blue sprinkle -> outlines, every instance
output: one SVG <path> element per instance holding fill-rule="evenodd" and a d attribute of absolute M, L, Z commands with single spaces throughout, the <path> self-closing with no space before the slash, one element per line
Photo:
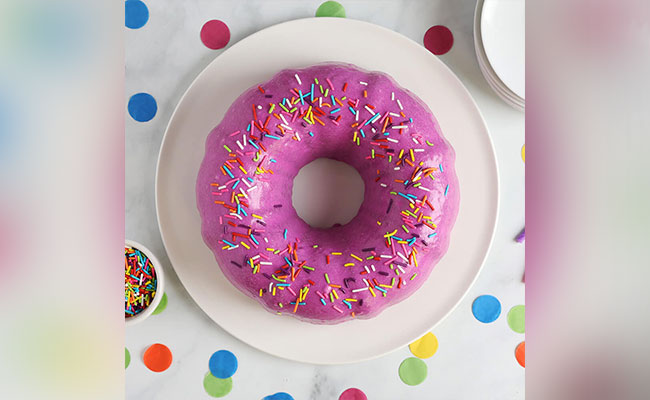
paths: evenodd
<path fill-rule="evenodd" d="M 418 197 L 412 194 L 405 194 L 408 196 L 414 199 L 418 199 L 416 198 Z"/>
<path fill-rule="evenodd" d="M 280 283 L 278 284 L 276 284 L 276 286 L 281 287 L 289 287 L 290 285 L 291 284 Z"/>
<path fill-rule="evenodd" d="M 400 192 L 397 193 L 397 194 L 407 199 L 408 200 L 410 200 L 410 198 L 406 195 Z"/>
<path fill-rule="evenodd" d="M 299 90 L 299 93 L 301 105 L 304 105 L 303 95 L 301 90 Z"/>
<path fill-rule="evenodd" d="M 381 288 L 377 286 L 375 286 L 375 289 L 380 291 L 384 293 L 388 293 L 387 292 L 386 290 Z"/>
<path fill-rule="evenodd" d="M 365 131 L 364 133 L 363 129 L 359 129 L 360 132 L 362 137 L 364 138 L 366 137 L 365 135 Z"/>
<path fill-rule="evenodd" d="M 276 163 L 277 161 L 274 159 L 270 159 L 270 162 Z"/>
<path fill-rule="evenodd" d="M 247 177 L 245 178 L 251 182 L 254 182 L 254 180 L 250 177 Z"/>
<path fill-rule="evenodd" d="M 252 239 L 254 243 L 255 241 L 255 244 L 259 245 L 259 243 L 255 238 L 253 235 L 253 234 L 250 235 L 251 241 Z"/>
<path fill-rule="evenodd" d="M 255 140 L 251 140 L 249 139 L 248 143 L 249 143 L 254 147 L 259 150 L 259 149 L 258 145 L 253 141 Z"/>
<path fill-rule="evenodd" d="M 307 133 L 312 137 L 315 135 L 310 131 L 310 132 Z"/>
<path fill-rule="evenodd" d="M 434 233 L 428 235 L 428 238 L 430 238 L 438 234 L 436 233 L 438 232 L 434 232 Z"/>
<path fill-rule="evenodd" d="M 249 131 L 250 131 L 251 127 L 251 124 L 249 123 L 246 130 Z"/>
<path fill-rule="evenodd" d="M 325 300 L 321 298 L 320 300 L 323 305 L 327 305 L 326 304 Z"/>
<path fill-rule="evenodd" d="M 235 189 L 237 187 L 241 180 L 239 178 L 233 185 L 231 189 Z"/>
<path fill-rule="evenodd" d="M 337 108 L 333 110 L 329 113 L 332 114 L 339 112 L 341 109 L 341 108 Z"/>
<path fill-rule="evenodd" d="M 412 117 L 411 119 L 410 117 L 409 120 L 412 124 L 413 120 Z"/>
<path fill-rule="evenodd" d="M 283 235 L 285 240 L 287 239 L 287 235 L 288 231 L 286 228 L 283 233 Z"/>
<path fill-rule="evenodd" d="M 287 263 L 289 266 L 293 266 L 292 262 L 286 257 L 284 257 L 284 259 Z"/>
<path fill-rule="evenodd" d="M 440 172 L 444 172 L 442 165 L 443 164 L 439 164 L 439 166 Z"/>
<path fill-rule="evenodd" d="M 227 165 L 224 164 L 224 169 L 228 174 L 230 177 L 234 179 L 234 175 L 232 174 L 227 166 Z"/>
<path fill-rule="evenodd" d="M 335 99 L 333 95 L 330 96 L 332 103 L 332 105 L 333 107 L 336 102 Z"/>
<path fill-rule="evenodd" d="M 236 246 L 232 243 L 224 239 L 222 239 L 222 241 L 232 247 L 234 247 Z"/>
<path fill-rule="evenodd" d="M 356 111 L 350 106 L 348 108 L 353 115 L 356 115 Z"/>
<path fill-rule="evenodd" d="M 314 91 L 314 83 L 312 83 L 311 86 L 311 102 L 315 101 L 314 100 L 314 95 L 313 97 Z"/>
<path fill-rule="evenodd" d="M 273 135 L 265 134 L 265 136 L 276 140 L 281 140 L 281 138 Z"/>
<path fill-rule="evenodd" d="M 244 216 L 248 216 L 246 212 L 243 208 L 241 208 L 241 212 Z"/>
<path fill-rule="evenodd" d="M 365 123 L 364 126 L 367 125 L 368 125 L 373 122 L 381 116 L 382 115 L 378 113 L 376 114 Z"/>
<path fill-rule="evenodd" d="M 447 185 L 445 190 L 444 194 L 446 197 L 449 189 L 449 185 Z"/>
<path fill-rule="evenodd" d="M 348 301 L 344 300 L 343 299 L 343 303 L 346 304 L 349 309 L 352 309 L 352 307 L 350 303 Z"/>

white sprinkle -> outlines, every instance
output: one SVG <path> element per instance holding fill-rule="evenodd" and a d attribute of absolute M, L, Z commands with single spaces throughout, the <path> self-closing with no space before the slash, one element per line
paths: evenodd
<path fill-rule="evenodd" d="M 368 111 L 368 112 L 374 116 L 376 113 L 366 105 L 366 106 L 363 107 Z"/>
<path fill-rule="evenodd" d="M 297 75 L 299 74 L 296 74 L 294 75 L 296 79 L 300 86 L 301 84 L 302 86 L 302 83 L 299 76 Z"/>
<path fill-rule="evenodd" d="M 319 97 L 319 107 L 322 107 L 322 97 Z"/>
<path fill-rule="evenodd" d="M 375 266 L 373 265 L 371 265 L 371 268 L 373 272 L 376 271 L 375 268 Z"/>
<path fill-rule="evenodd" d="M 385 188 L 387 187 L 387 185 L 383 183 L 382 183 L 379 185 Z"/>
<path fill-rule="evenodd" d="M 390 112 L 389 115 L 397 117 L 400 117 L 401 115 L 396 113 Z"/>
<path fill-rule="evenodd" d="M 399 105 L 400 110 L 404 110 L 403 109 L 402 105 L 399 99 L 397 99 L 398 107 Z"/>
<path fill-rule="evenodd" d="M 365 288 L 361 288 L 352 290 L 353 293 L 355 293 L 368 290 L 368 287 L 363 287 Z"/>
<path fill-rule="evenodd" d="M 246 186 L 250 188 L 251 186 L 251 185 L 248 181 L 248 179 L 241 179 L 241 180 Z"/>
<path fill-rule="evenodd" d="M 263 108 L 261 107 L 263 106 L 259 105 L 256 107 L 261 110 Z"/>
<path fill-rule="evenodd" d="M 268 242 L 268 238 L 266 237 L 264 237 L 264 240 L 267 244 Z"/>
<path fill-rule="evenodd" d="M 408 264 L 409 262 L 408 260 L 402 253 L 398 252 L 397 252 L 397 255 L 407 262 Z"/>
<path fill-rule="evenodd" d="M 368 86 L 366 85 L 368 85 L 368 83 L 360 81 L 359 83 L 362 85 Z"/>
<path fill-rule="evenodd" d="M 357 111 L 355 115 L 355 121 L 359 122 L 357 121 L 359 121 L 359 114 L 361 114 Z"/>
<path fill-rule="evenodd" d="M 228 251 L 233 250 L 239 247 L 239 245 L 238 245 L 231 247 L 227 248 Z"/>
<path fill-rule="evenodd" d="M 394 170 L 400 170 L 401 167 L 395 167 Z"/>
<path fill-rule="evenodd" d="M 406 125 L 399 125 L 397 126 L 392 126 L 391 129 L 404 129 L 409 127 Z"/>
<path fill-rule="evenodd" d="M 390 142 L 397 143 L 399 142 L 399 140 L 387 137 L 385 139 Z"/>
<path fill-rule="evenodd" d="M 226 189 L 226 185 L 221 185 L 223 186 L 219 186 L 218 189 L 218 190 L 222 190 Z"/>
<path fill-rule="evenodd" d="M 298 132 L 296 132 L 295 135 L 298 141 L 301 141 L 301 139 Z"/>
<path fill-rule="evenodd" d="M 232 212 L 228 214 L 234 216 L 235 216 L 235 217 L 240 219 L 241 220 L 243 219 L 240 215 Z"/>
<path fill-rule="evenodd" d="M 235 144 L 237 144 L 239 148 L 243 150 L 243 147 L 239 140 L 235 142 L 237 143 Z"/>
<path fill-rule="evenodd" d="M 400 265 L 396 264 L 394 265 L 402 272 L 400 273 L 405 273 L 405 272 L 401 267 Z"/>
<path fill-rule="evenodd" d="M 426 150 L 424 149 L 413 149 L 414 152 L 423 152 Z"/>
<path fill-rule="evenodd" d="M 248 189 L 247 188 L 247 192 L 249 192 L 257 188 L 257 186 L 254 186 Z"/>
<path fill-rule="evenodd" d="M 421 144 L 414 138 L 412 138 L 413 142 L 416 144 Z"/>
<path fill-rule="evenodd" d="M 285 118 L 283 114 L 280 114 L 281 119 L 283 120 L 284 124 L 288 125 L 288 123 Z"/>
<path fill-rule="evenodd" d="M 394 92 L 391 92 L 391 101 L 394 101 L 395 97 Z"/>
<path fill-rule="evenodd" d="M 243 134 L 243 146 L 246 146 L 247 144 L 247 138 L 246 134 Z"/>
<path fill-rule="evenodd" d="M 425 191 L 430 192 L 430 189 L 426 188 L 422 186 L 418 186 L 418 188 Z"/>
<path fill-rule="evenodd" d="M 364 278 L 363 280 L 366 284 L 366 286 L 370 286 L 370 285 L 367 279 Z"/>
<path fill-rule="evenodd" d="M 239 190 L 242 195 L 248 199 L 248 197 L 244 191 L 243 192 L 243 188 L 239 187 Z"/>
<path fill-rule="evenodd" d="M 281 124 L 279 125 L 288 130 L 292 130 L 293 129 L 289 126 L 285 124 Z"/>
<path fill-rule="evenodd" d="M 264 261 L 262 261 L 258 264 L 263 265 L 272 265 L 272 262 Z"/>
<path fill-rule="evenodd" d="M 391 255 L 381 255 L 378 257 L 383 258 L 393 258 L 393 256 Z"/>
<path fill-rule="evenodd" d="M 258 255 L 254 255 L 256 256 L 251 257 L 251 260 L 255 261 L 257 259 L 261 257 Z"/>

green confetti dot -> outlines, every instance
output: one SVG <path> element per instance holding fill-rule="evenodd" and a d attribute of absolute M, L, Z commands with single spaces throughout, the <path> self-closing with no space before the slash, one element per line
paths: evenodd
<path fill-rule="evenodd" d="M 399 374 L 400 378 L 405 384 L 413 386 L 418 385 L 426 379 L 428 371 L 425 362 L 418 358 L 413 357 L 409 357 L 402 362 L 399 367 Z"/>
<path fill-rule="evenodd" d="M 131 359 L 130 354 L 127 348 L 125 348 L 125 369 L 129 366 Z"/>
<path fill-rule="evenodd" d="M 166 308 L 168 301 L 166 293 L 163 293 L 163 295 L 159 304 L 156 308 L 152 314 L 152 315 L 156 315 L 162 313 Z"/>
<path fill-rule="evenodd" d="M 232 378 L 222 379 L 217 378 L 213 376 L 209 371 L 205 376 L 203 383 L 204 388 L 208 395 L 215 397 L 223 397 L 227 395 L 232 389 Z"/>
<path fill-rule="evenodd" d="M 345 10 L 343 6 L 339 3 L 335 1 L 326 1 L 319 6 L 316 12 L 316 17 L 332 17 L 345 18 L 346 16 Z"/>
<path fill-rule="evenodd" d="M 518 305 L 511 308 L 507 316 L 507 320 L 508 324 L 513 331 L 519 333 L 525 333 L 525 305 Z"/>

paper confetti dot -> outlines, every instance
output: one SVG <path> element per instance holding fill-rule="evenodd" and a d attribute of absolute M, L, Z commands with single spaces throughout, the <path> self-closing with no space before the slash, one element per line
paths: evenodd
<path fill-rule="evenodd" d="M 525 305 L 518 305 L 511 308 L 507 316 L 507 320 L 508 324 L 513 331 L 519 333 L 525 333 Z"/>
<path fill-rule="evenodd" d="M 522 147 L 521 152 L 521 156 L 523 161 L 525 162 L 525 143 Z"/>
<path fill-rule="evenodd" d="M 127 28 L 134 29 L 138 29 L 144 26 L 147 22 L 149 18 L 149 11 L 146 5 L 142 1 L 138 0 L 125 0 L 125 24 Z"/>
<path fill-rule="evenodd" d="M 489 295 L 482 295 L 475 299 L 472 305 L 472 311 L 476 319 L 481 322 L 486 323 L 490 323 L 496 320 L 499 316 L 501 312 L 501 305 L 498 299 L 493 296 Z"/>
<path fill-rule="evenodd" d="M 217 20 L 210 20 L 204 24 L 201 30 L 200 35 L 201 40 L 205 46 L 213 50 L 224 48 L 229 43 L 230 37 L 230 31 L 227 25 L 223 21 Z"/>
<path fill-rule="evenodd" d="M 268 396 L 266 396 L 261 400 L 295 400 L 292 396 L 287 393 L 283 392 L 279 392 Z"/>
<path fill-rule="evenodd" d="M 168 300 L 166 293 L 163 293 L 163 295 L 159 304 L 153 312 L 152 314 L 155 315 L 162 313 L 166 308 Z"/>
<path fill-rule="evenodd" d="M 139 93 L 132 96 L 131 97 L 128 103 L 128 111 L 133 119 L 139 122 L 147 122 L 154 118 L 157 112 L 157 103 L 153 96 L 147 93 Z"/>
<path fill-rule="evenodd" d="M 205 390 L 207 394 L 213 397 L 223 397 L 227 395 L 232 389 L 232 378 L 222 379 L 215 377 L 209 372 L 204 377 L 203 385 Z"/>
<path fill-rule="evenodd" d="M 401 379 L 405 384 L 413 386 L 417 385 L 421 383 L 426 379 L 427 373 L 427 365 L 421 360 L 417 358 L 413 357 L 409 357 L 402 362 L 399 367 L 399 375 Z"/>
<path fill-rule="evenodd" d="M 522 342 L 516 347 L 515 352 L 515 357 L 517 361 L 521 366 L 525 368 L 525 342 L 526 341 Z"/>
<path fill-rule="evenodd" d="M 359 389 L 355 388 L 350 388 L 346 390 L 340 395 L 339 400 L 367 400 L 367 397 L 365 393 Z"/>
<path fill-rule="evenodd" d="M 236 371 L 238 367 L 238 361 L 236 357 L 232 352 L 225 350 L 221 350 L 216 352 L 210 357 L 209 362 L 209 368 L 211 373 L 216 377 L 221 379 L 225 379 L 231 377 Z"/>
<path fill-rule="evenodd" d="M 452 47 L 454 42 L 453 33 L 446 27 L 439 24 L 428 29 L 423 38 L 423 43 L 426 49 L 436 55 L 442 55 L 448 52 Z"/>
<path fill-rule="evenodd" d="M 319 6 L 316 12 L 315 17 L 332 17 L 345 18 L 346 16 L 345 10 L 343 6 L 339 3 L 335 1 L 326 1 Z"/>
<path fill-rule="evenodd" d="M 168 347 L 160 343 L 156 343 L 147 348 L 144 353 L 143 357 L 143 361 L 146 367 L 155 372 L 160 372 L 164 371 L 169 368 L 172 362 L 172 353 Z"/>
<path fill-rule="evenodd" d="M 409 348 L 413 355 L 419 358 L 424 359 L 429 358 L 435 354 L 438 348 L 438 341 L 436 337 L 433 333 L 429 332 L 419 339 L 409 345 Z"/>
<path fill-rule="evenodd" d="M 129 366 L 131 359 L 130 353 L 126 347 L 125 349 L 125 369 Z"/>

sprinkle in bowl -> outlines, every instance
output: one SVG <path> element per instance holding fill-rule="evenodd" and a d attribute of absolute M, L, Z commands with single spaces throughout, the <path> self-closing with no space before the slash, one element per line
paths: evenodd
<path fill-rule="evenodd" d="M 164 293 L 164 273 L 160 263 L 153 253 L 143 245 L 137 242 L 130 240 L 125 240 L 125 321 L 127 326 L 133 325 L 144 320 L 153 313 L 159 304 Z"/>

